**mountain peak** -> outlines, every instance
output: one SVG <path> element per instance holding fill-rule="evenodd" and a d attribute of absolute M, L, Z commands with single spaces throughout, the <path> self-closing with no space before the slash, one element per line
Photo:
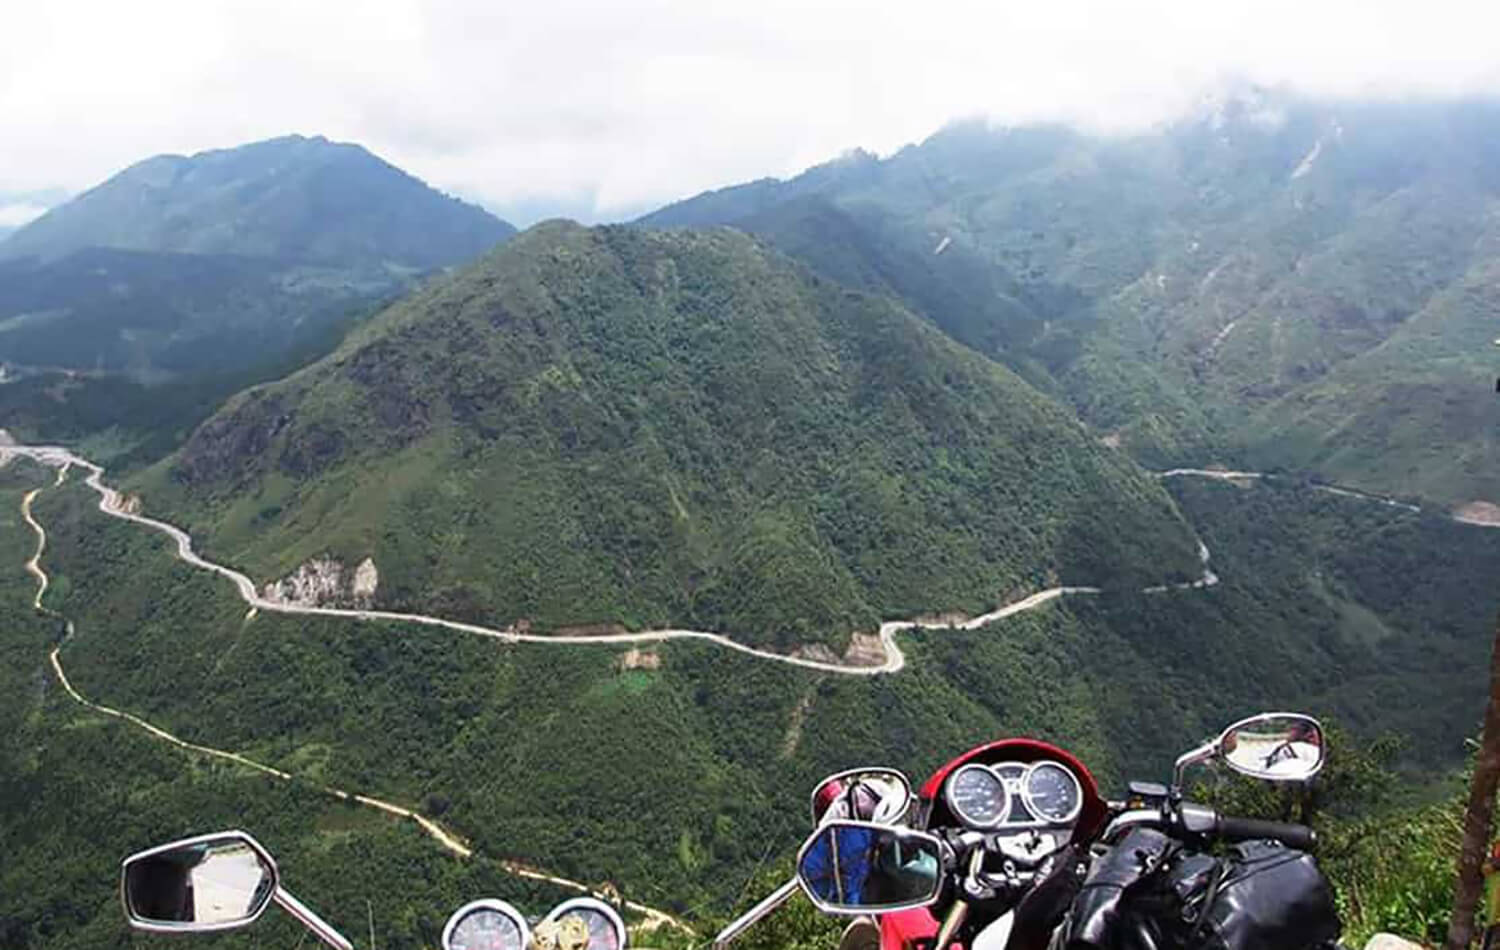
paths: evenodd
<path fill-rule="evenodd" d="M 187 156 L 164 153 L 137 163 L 15 232 L 0 247 L 0 258 L 33 257 L 52 261 L 88 247 L 197 254 L 224 254 L 325 264 L 391 266 L 422 271 L 466 260 L 515 232 L 513 227 L 480 208 L 443 194 L 358 145 L 332 141 L 321 135 L 291 134 L 231 148 L 207 150 Z"/>

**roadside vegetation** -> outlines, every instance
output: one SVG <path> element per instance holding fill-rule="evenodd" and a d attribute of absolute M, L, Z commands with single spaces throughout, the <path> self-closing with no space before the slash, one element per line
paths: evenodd
<path fill-rule="evenodd" d="M 80 709 L 60 692 L 43 663 L 57 625 L 30 614 L 31 581 L 16 566 L 7 585 L 14 673 L 31 683 L 5 692 L 18 746 L 52 755 L 16 769 L 4 833 L 28 867 L 66 849 L 77 851 L 79 906 L 0 908 L 36 947 L 67 933 L 71 946 L 107 945 L 120 934 L 111 876 L 119 856 L 145 843 L 211 827 L 243 825 L 288 857 L 289 881 L 348 933 L 361 934 L 367 898 L 389 946 L 421 946 L 446 910 L 479 893 L 503 894 L 538 912 L 551 900 L 485 862 L 512 858 L 586 881 L 610 881 L 631 898 L 686 914 L 707 930 L 728 917 L 733 902 L 758 897 L 805 831 L 805 792 L 821 775 L 857 761 L 885 761 L 921 776 L 957 751 L 997 734 L 1037 734 L 1077 750 L 1109 790 L 1134 777 L 1160 778 L 1174 754 L 1235 716 L 1266 705 L 1307 708 L 1352 724 L 1345 750 L 1396 727 L 1432 738 L 1379 764 L 1398 770 L 1402 795 L 1353 814 L 1367 829 L 1335 863 L 1353 928 L 1413 919 L 1439 905 L 1438 858 L 1405 866 L 1371 857 L 1407 813 L 1438 815 L 1431 778 L 1458 764 L 1471 722 L 1456 699 L 1381 704 L 1381 691 L 1425 645 L 1443 656 L 1441 625 L 1414 627 L 1375 597 L 1373 542 L 1467 544 L 1473 572 L 1493 557 L 1491 533 L 1326 493 L 1199 484 L 1178 495 L 1209 541 L 1225 581 L 1208 591 L 1071 600 L 973 632 L 929 631 L 910 638 L 908 670 L 868 682 L 821 676 L 702 645 L 668 644 L 650 650 L 656 664 L 630 664 L 618 648 L 518 646 L 391 624 L 262 615 L 250 619 L 229 585 L 170 559 L 162 538 L 97 514 L 94 494 L 74 481 L 41 495 L 34 509 L 49 533 L 50 605 L 79 624 L 61 657 L 76 686 L 92 699 L 132 711 L 186 739 L 241 752 L 316 782 L 369 792 L 420 809 L 466 837 L 482 858 L 470 866 L 447 855 L 410 825 L 334 802 L 314 790 L 197 759 Z M 1359 602 L 1410 651 L 1353 650 L 1349 604 Z M 82 844 L 72 838 L 135 799 L 176 816 L 146 826 L 129 819 Z M 1410 586 L 1434 585 L 1451 564 L 1428 553 L 1389 564 Z M 52 473 L 19 463 L 4 470 L 12 513 L 23 488 L 49 484 Z M 814 942 L 830 926 L 802 908 L 775 926 Z M 194 783 L 214 775 L 256 798 L 217 798 Z M 316 849 L 324 822 L 350 827 L 342 849 Z M 380 852 L 357 881 L 338 879 L 339 863 Z M 32 538 L 13 512 L 6 550 L 29 552 Z M 1447 681 L 1450 692 L 1482 689 L 1481 676 Z M 75 734 L 101 736 L 102 747 L 65 744 Z M 1476 577 L 1470 610 L 1485 612 Z M 451 883 L 412 888 L 408 876 Z"/>

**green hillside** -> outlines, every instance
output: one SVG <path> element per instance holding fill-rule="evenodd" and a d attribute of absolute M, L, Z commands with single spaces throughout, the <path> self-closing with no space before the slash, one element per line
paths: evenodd
<path fill-rule="evenodd" d="M 1495 280 L 1498 104 L 1489 102 L 1387 104 L 1314 102 L 1247 90 L 1167 127 L 1129 136 L 1097 137 L 1061 127 L 998 128 L 960 123 L 883 160 L 857 153 L 786 182 L 764 180 L 679 202 L 643 219 L 653 226 L 729 224 L 757 233 L 834 278 L 896 294 L 956 338 L 1001 360 L 1044 390 L 1069 401 L 1092 427 L 1155 466 L 1249 452 L 1258 460 L 1451 501 L 1499 498 L 1485 464 L 1496 442 L 1481 395 L 1495 361 L 1473 341 L 1498 335 L 1486 297 Z"/>
<path fill-rule="evenodd" d="M 513 233 L 515 229 L 479 208 L 438 193 L 420 181 L 356 145 L 294 135 L 190 156 L 162 155 L 137 163 L 19 229 L 0 245 L 0 257 L 54 260 L 93 246 L 138 251 L 241 256 L 334 265 L 390 265 L 424 270 L 469 259 Z"/>
<path fill-rule="evenodd" d="M 737 900 L 757 869 L 785 858 L 801 836 L 807 788 L 826 771 L 877 760 L 923 775 L 958 750 L 999 735 L 1041 735 L 1077 751 L 1113 791 L 1127 778 L 1162 778 L 1176 753 L 1227 720 L 1261 707 L 1300 707 L 1353 726 L 1349 744 L 1392 730 L 1412 737 L 1394 763 L 1420 782 L 1386 780 L 1383 789 L 1410 791 L 1459 761 L 1482 700 L 1492 604 L 1486 593 L 1500 555 L 1500 534 L 1287 484 L 1247 488 L 1189 481 L 1173 485 L 1184 511 L 1212 546 L 1222 583 L 1207 590 L 1067 599 L 972 632 L 929 631 L 902 640 L 911 664 L 901 674 L 870 679 L 801 671 L 699 643 L 652 647 L 645 665 L 618 646 L 514 645 L 427 627 L 247 613 L 228 582 L 173 561 L 165 538 L 98 514 L 94 494 L 76 481 L 40 496 L 35 513 L 48 530 L 49 605 L 77 622 L 60 656 L 74 686 L 95 701 L 132 712 L 190 741 L 231 750 L 294 773 L 307 783 L 291 787 L 150 742 L 137 728 L 81 710 L 59 691 L 44 658 L 58 628 L 31 615 L 32 582 L 18 567 L 32 540 L 15 513 L 22 489 L 50 484 L 53 475 L 28 466 L 0 469 L 0 550 L 12 553 L 0 594 L 9 683 L 0 702 L 8 765 L 0 775 L 0 840 L 9 845 L 7 872 L 46 886 L 0 889 L 0 913 L 26 948 L 114 946 L 122 937 L 112 874 L 118 855 L 150 841 L 216 826 L 246 825 L 284 855 L 289 882 L 348 933 L 359 934 L 372 912 L 384 947 L 428 946 L 445 910 L 481 892 L 514 898 L 534 913 L 550 898 L 495 870 L 494 860 L 512 857 L 587 881 L 612 880 L 629 896 L 709 923 Z M 474 844 L 480 863 L 459 862 L 403 824 L 314 795 L 321 782 L 375 795 L 429 812 Z M 1386 874 L 1366 849 L 1356 871 Z"/>
<path fill-rule="evenodd" d="M 479 209 L 443 195 L 357 146 L 291 137 L 192 156 L 162 156 L 136 165 L 54 209 L 0 242 L 0 364 L 7 376 L 70 373 L 124 375 L 144 384 L 237 373 L 269 360 L 283 359 L 322 338 L 349 312 L 404 293 L 432 271 L 467 261 L 514 233 L 514 228 Z M 0 426 L 18 423 L 0 416 Z"/>
<path fill-rule="evenodd" d="M 198 429 L 181 451 L 139 482 L 152 509 L 186 521 L 214 553 L 268 581 L 326 553 L 351 565 L 371 556 L 380 573 L 379 603 L 501 624 L 522 620 L 544 629 L 605 622 L 640 628 L 685 624 L 783 648 L 823 641 L 840 650 L 853 630 L 871 630 L 880 619 L 938 610 L 978 611 L 1059 582 L 1133 588 L 1197 575 L 1194 541 L 1160 488 L 1130 463 L 1094 445 L 1070 415 L 1005 370 L 956 345 L 885 298 L 845 291 L 733 231 L 672 235 L 556 223 L 539 226 L 467 270 L 392 307 L 356 331 L 336 353 L 285 380 L 244 393 Z"/>

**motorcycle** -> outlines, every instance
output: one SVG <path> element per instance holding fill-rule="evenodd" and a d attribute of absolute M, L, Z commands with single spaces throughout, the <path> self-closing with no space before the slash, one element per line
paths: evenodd
<path fill-rule="evenodd" d="M 340 950 L 354 950 L 350 941 L 282 886 L 280 873 L 270 853 L 246 831 L 227 831 L 175 841 L 131 855 L 122 862 L 121 893 L 127 921 L 136 929 L 158 933 L 206 933 L 242 928 L 255 922 L 273 903 L 281 907 L 328 946 Z M 525 916 L 507 902 L 495 899 L 478 899 L 457 909 L 448 919 L 441 934 L 442 950 L 627 950 L 627 932 L 621 917 L 608 903 L 584 896 L 562 902 L 532 928 Z"/>
<path fill-rule="evenodd" d="M 1316 835 L 1303 825 L 1232 817 L 1183 799 L 1185 773 L 1193 766 L 1219 760 L 1244 775 L 1276 782 L 1306 782 L 1320 771 L 1327 755 L 1322 729 L 1313 718 L 1291 713 L 1265 713 L 1234 723 L 1213 739 L 1177 758 L 1170 785 L 1132 781 L 1126 800 L 1105 801 L 1085 764 L 1055 745 L 1030 739 L 1006 739 L 973 748 L 936 770 L 902 820 L 826 814 L 797 854 L 797 887 L 825 914 L 853 917 L 838 950 L 1021 950 L 1214 946 L 1332 947 L 1340 931 L 1329 887 L 1310 855 Z M 714 945 L 722 949 L 768 912 L 769 899 L 724 929 Z M 1215 846 L 1230 848 L 1227 858 L 1209 854 Z"/>
<path fill-rule="evenodd" d="M 813 790 L 810 805 L 814 831 L 798 851 L 795 876 L 719 934 L 714 947 L 722 949 L 800 890 L 824 914 L 852 917 L 839 950 L 1096 950 L 1200 946 L 1205 933 L 1222 938 L 1218 945 L 1320 947 L 1337 940 L 1338 924 L 1328 887 L 1308 854 L 1316 838 L 1306 826 L 1230 817 L 1182 798 L 1186 769 L 1215 759 L 1248 776 L 1279 782 L 1307 781 L 1322 768 L 1327 750 L 1317 721 L 1298 714 L 1266 713 L 1240 721 L 1176 760 L 1170 785 L 1133 782 L 1124 801 L 1105 802 L 1087 766 L 1062 748 L 1032 739 L 1006 739 L 973 748 L 937 770 L 914 796 L 911 782 L 896 769 L 860 768 L 831 775 Z M 136 929 L 164 933 L 214 932 L 249 926 L 275 903 L 335 950 L 353 950 L 351 942 L 284 888 L 274 858 L 244 831 L 227 831 L 180 840 L 128 856 L 121 865 L 121 893 L 127 920 Z M 626 950 L 627 930 L 610 904 L 580 897 L 557 906 L 533 930 L 524 916 L 502 900 L 469 902 L 452 914 L 442 932 L 442 950 Z M 1235 939 L 1235 932 L 1270 920 L 1299 939 L 1256 943 Z M 1269 841 L 1277 848 L 1249 847 L 1233 861 L 1204 854 L 1213 843 Z"/>

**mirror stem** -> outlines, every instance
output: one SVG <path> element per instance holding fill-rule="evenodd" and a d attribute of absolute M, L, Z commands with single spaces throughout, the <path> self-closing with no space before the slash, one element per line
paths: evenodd
<path fill-rule="evenodd" d="M 1176 761 L 1174 767 L 1170 795 L 1173 802 L 1180 801 L 1182 797 L 1184 776 L 1187 768 L 1195 764 L 1211 759 L 1218 752 L 1218 739 L 1213 739 L 1194 749 L 1181 755 Z"/>
<path fill-rule="evenodd" d="M 732 922 L 719 933 L 712 946 L 716 950 L 723 950 L 744 931 L 765 917 L 795 894 L 800 886 L 797 878 L 794 877 L 778 888 L 739 918 Z"/>
<path fill-rule="evenodd" d="M 273 895 L 274 901 L 311 931 L 326 944 L 336 950 L 353 950 L 353 944 L 334 928 L 284 888 L 278 886 Z"/>
<path fill-rule="evenodd" d="M 947 950 L 956 937 L 958 931 L 968 916 L 969 906 L 967 902 L 961 899 L 955 901 L 936 938 L 935 947 L 939 950 Z"/>

